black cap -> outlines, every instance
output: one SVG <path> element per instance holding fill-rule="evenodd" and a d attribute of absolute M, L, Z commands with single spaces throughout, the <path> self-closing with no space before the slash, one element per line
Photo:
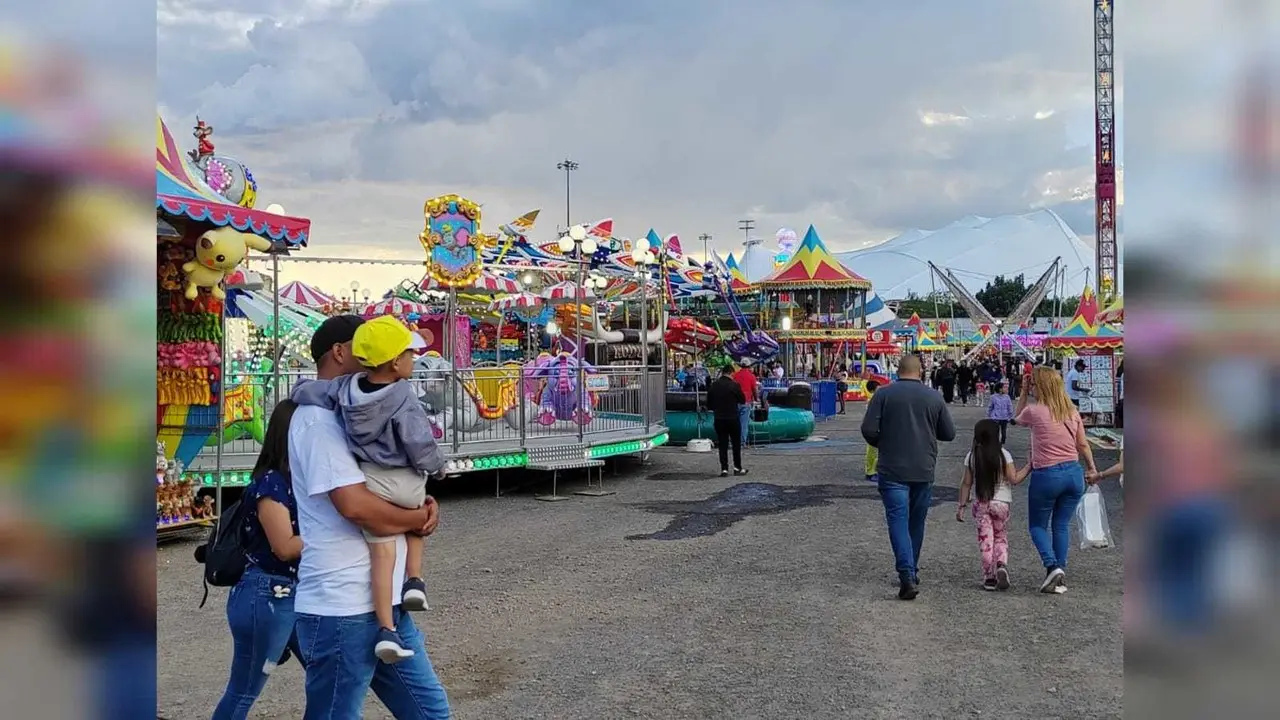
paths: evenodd
<path fill-rule="evenodd" d="M 318 364 L 325 353 L 329 352 L 334 345 L 347 343 L 353 340 L 356 329 L 365 321 L 357 316 L 348 314 L 331 317 L 325 320 L 315 331 L 310 341 L 310 350 L 313 360 Z"/>

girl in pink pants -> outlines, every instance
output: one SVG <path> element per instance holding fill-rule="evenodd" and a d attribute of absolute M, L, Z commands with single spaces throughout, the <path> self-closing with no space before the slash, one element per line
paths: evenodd
<path fill-rule="evenodd" d="M 999 434 L 999 423 L 985 418 L 975 425 L 972 448 L 964 459 L 965 473 L 960 489 L 956 520 L 964 522 L 964 510 L 969 504 L 971 490 L 974 498 L 972 513 L 977 525 L 983 576 L 983 588 L 989 591 L 1009 589 L 1009 576 L 1007 568 L 1008 546 L 1006 527 L 1009 518 L 1012 496 L 1010 488 L 1025 479 L 1026 473 L 1016 472 L 1011 454 L 1002 447 Z"/>

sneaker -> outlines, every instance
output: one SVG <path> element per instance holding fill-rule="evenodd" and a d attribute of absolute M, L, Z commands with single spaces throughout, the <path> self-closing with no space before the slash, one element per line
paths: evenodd
<path fill-rule="evenodd" d="M 900 581 L 900 587 L 897 598 L 901 600 L 914 600 L 918 595 L 918 590 L 915 583 L 907 580 Z"/>
<path fill-rule="evenodd" d="M 383 628 L 379 630 L 374 650 L 375 655 L 384 663 L 392 664 L 411 657 L 415 654 L 413 650 L 407 647 L 396 631 L 387 628 Z"/>
<path fill-rule="evenodd" d="M 406 580 L 402 589 L 402 606 L 404 610 L 411 611 L 423 611 L 429 609 L 426 596 L 426 586 L 424 580 L 419 577 L 411 577 Z"/>
<path fill-rule="evenodd" d="M 997 590 L 997 580 L 994 578 L 989 578 L 984 581 L 983 586 L 984 591 L 993 591 Z"/>
<path fill-rule="evenodd" d="M 1045 593 L 1054 593 L 1056 588 L 1064 579 L 1065 573 L 1061 568 L 1053 567 L 1048 570 L 1044 579 L 1040 587 L 1040 592 Z"/>
<path fill-rule="evenodd" d="M 1067 587 L 1064 576 L 1058 583 L 1054 588 L 1053 591 L 1056 594 L 1065 594 L 1067 591 Z"/>
<path fill-rule="evenodd" d="M 996 578 L 995 578 L 997 589 L 1002 590 L 1008 590 L 1010 586 L 1009 574 L 1006 567 L 1003 565 L 997 565 Z"/>
<path fill-rule="evenodd" d="M 735 476 L 747 475 L 748 470 L 740 468 L 735 468 L 733 472 Z"/>
<path fill-rule="evenodd" d="M 728 470 L 721 470 L 719 474 L 720 477 L 726 477 L 730 474 Z"/>

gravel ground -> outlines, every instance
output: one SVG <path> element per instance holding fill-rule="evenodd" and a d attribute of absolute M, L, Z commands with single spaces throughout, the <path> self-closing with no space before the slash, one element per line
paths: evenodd
<path fill-rule="evenodd" d="M 667 447 L 651 454 L 649 464 L 625 463 L 605 482 L 617 495 L 536 503 L 531 488 L 495 500 L 488 480 L 441 494 L 442 524 L 428 551 L 431 610 L 424 616 L 430 654 L 448 689 L 458 719 L 579 718 L 1118 718 L 1122 716 L 1121 549 L 1073 551 L 1069 594 L 1045 596 L 1035 591 L 1043 572 L 1026 531 L 1026 486 L 1016 488 L 1010 528 L 1010 592 L 982 592 L 974 523 L 954 520 L 954 501 L 969 432 L 982 411 L 958 406 L 953 410 L 962 439 L 943 446 L 921 567 L 921 595 L 914 603 L 897 601 L 892 559 L 875 488 L 861 479 L 864 446 L 856 430 L 862 407 L 851 406 L 850 414 L 818 425 L 827 440 L 747 451 L 747 478 L 718 478 L 715 458 Z M 197 610 L 201 586 L 188 541 L 160 547 L 160 715 L 173 718 L 207 717 L 221 693 L 232 649 L 223 611 L 225 590 L 215 589 L 205 610 Z M 251 717 L 299 718 L 303 708 L 302 670 L 292 662 L 274 674 Z M 1112 531 L 1121 545 L 1123 500 L 1114 484 L 1105 489 Z M 1019 460 L 1026 457 L 1027 432 L 1011 427 L 1010 449 Z M 372 698 L 365 717 L 392 717 Z M 1100 467 L 1114 462 L 1115 453 L 1095 451 Z"/>

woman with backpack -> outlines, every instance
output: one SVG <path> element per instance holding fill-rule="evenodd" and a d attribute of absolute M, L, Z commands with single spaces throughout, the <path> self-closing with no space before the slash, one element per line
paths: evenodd
<path fill-rule="evenodd" d="M 230 591 L 227 603 L 227 616 L 234 647 L 229 680 L 223 696 L 212 716 L 212 720 L 239 720 L 245 718 L 265 685 L 272 668 L 286 659 L 294 632 L 294 588 L 297 578 L 297 565 L 302 549 L 288 463 L 288 438 L 290 422 L 297 405 L 286 399 L 275 407 L 267 427 L 261 451 L 252 473 L 252 481 L 245 489 L 240 501 L 243 510 L 234 513 L 239 516 L 239 538 L 246 563 L 243 574 Z"/>

